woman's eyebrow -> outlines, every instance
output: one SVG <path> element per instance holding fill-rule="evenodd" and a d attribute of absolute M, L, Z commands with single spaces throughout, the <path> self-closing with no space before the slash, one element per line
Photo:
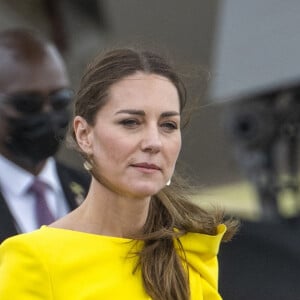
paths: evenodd
<path fill-rule="evenodd" d="M 164 112 L 160 115 L 163 117 L 167 117 L 178 116 L 181 114 L 179 112 L 175 111 L 167 111 L 169 112 Z"/>
<path fill-rule="evenodd" d="M 141 110 L 129 109 L 125 109 L 123 110 L 117 111 L 116 114 L 123 114 L 121 113 L 136 115 L 144 116 L 146 115 L 145 111 Z M 165 117 L 178 116 L 180 115 L 180 113 L 176 111 L 166 111 L 161 114 L 161 117 Z"/>
<path fill-rule="evenodd" d="M 116 114 L 123 114 L 121 113 L 129 114 L 138 115 L 145 116 L 145 112 L 142 110 L 126 109 L 118 111 L 117 110 Z"/>

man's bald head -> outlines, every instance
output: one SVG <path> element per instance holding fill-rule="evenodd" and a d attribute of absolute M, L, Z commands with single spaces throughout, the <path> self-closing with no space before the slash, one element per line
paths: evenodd
<path fill-rule="evenodd" d="M 13 59 L 19 63 L 24 62 L 36 62 L 42 60 L 47 54 L 47 49 L 51 45 L 50 42 L 43 38 L 39 35 L 31 30 L 21 29 L 11 29 L 0 32 L 0 48 L 1 54 L 5 55 L 2 59 L 0 55 L 0 62 L 8 55 L 12 56 Z"/>
<path fill-rule="evenodd" d="M 69 84 L 64 62 L 59 52 L 52 43 L 37 33 L 33 31 L 25 29 L 11 29 L 0 32 L 0 92 L 7 93 L 18 91 L 17 89 L 23 89 L 23 85 L 26 90 L 43 89 L 47 80 L 50 85 L 46 87 L 53 90 L 58 84 L 58 88 Z M 37 81 L 43 81 L 40 85 Z M 22 83 L 22 87 L 18 86 Z M 35 86 L 32 85 L 36 82 Z"/>

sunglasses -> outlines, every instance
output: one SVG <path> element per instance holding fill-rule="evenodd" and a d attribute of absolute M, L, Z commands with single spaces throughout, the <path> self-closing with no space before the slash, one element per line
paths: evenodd
<path fill-rule="evenodd" d="M 62 88 L 64 89 L 57 90 L 47 95 L 42 94 L 37 92 L 23 92 L 12 94 L 4 94 L 4 102 L 9 105 L 13 107 L 19 112 L 23 114 L 34 114 L 42 112 L 44 106 L 46 101 L 48 100 L 54 111 L 58 111 L 67 108 L 73 99 L 74 93 L 71 89 L 67 88 Z"/>

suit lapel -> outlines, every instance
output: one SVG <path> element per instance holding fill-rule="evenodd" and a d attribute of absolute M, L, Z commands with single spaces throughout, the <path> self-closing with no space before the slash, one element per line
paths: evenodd
<path fill-rule="evenodd" d="M 18 232 L 17 228 L 15 224 L 14 218 L 11 213 L 1 192 L 0 194 L 0 243 L 5 239 L 11 236 L 18 234 Z"/>
<path fill-rule="evenodd" d="M 70 170 L 59 163 L 56 164 L 56 165 L 59 178 L 66 198 L 71 210 L 75 209 L 77 207 L 82 203 L 87 192 L 87 186 L 86 188 L 87 183 L 84 185 L 82 185 L 82 182 L 79 183 L 70 172 Z"/>

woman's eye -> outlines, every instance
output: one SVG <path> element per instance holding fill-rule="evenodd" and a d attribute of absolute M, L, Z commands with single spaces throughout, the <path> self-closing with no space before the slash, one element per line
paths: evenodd
<path fill-rule="evenodd" d="M 127 119 L 123 120 L 119 123 L 122 124 L 123 126 L 130 127 L 134 127 L 138 125 L 139 125 L 140 122 L 138 120 L 134 119 Z"/>
<path fill-rule="evenodd" d="M 171 131 L 174 130 L 178 129 L 178 126 L 176 122 L 164 122 L 162 125 L 162 127 L 166 128 L 166 129 Z"/>

